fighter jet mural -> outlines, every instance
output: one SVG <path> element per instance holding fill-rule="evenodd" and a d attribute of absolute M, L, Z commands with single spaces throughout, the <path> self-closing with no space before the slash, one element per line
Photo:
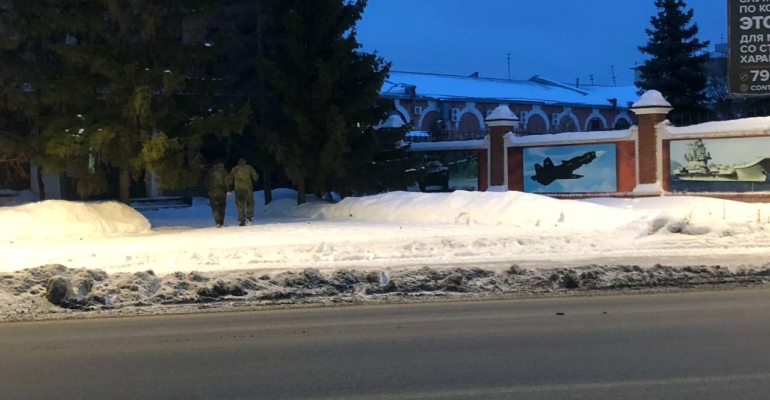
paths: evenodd
<path fill-rule="evenodd" d="M 560 165 L 555 165 L 550 157 L 545 158 L 542 166 L 538 163 L 535 164 L 535 175 L 530 178 L 544 186 L 548 186 L 557 180 L 566 180 L 583 178 L 584 176 L 573 173 L 582 167 L 591 163 L 598 158 L 604 155 L 606 151 L 589 151 L 582 155 L 566 160 L 562 160 Z"/>

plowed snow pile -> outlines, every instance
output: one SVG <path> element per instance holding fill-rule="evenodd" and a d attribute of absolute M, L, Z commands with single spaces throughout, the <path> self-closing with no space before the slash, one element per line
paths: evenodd
<path fill-rule="evenodd" d="M 430 194 L 397 192 L 376 196 L 346 199 L 337 204 L 311 204 L 294 209 L 291 214 L 297 217 L 337 220 L 351 219 L 413 223 L 426 223 L 511 226 L 517 228 L 533 228 L 545 233 L 563 230 L 571 230 L 583 232 L 634 231 L 639 235 L 654 234 L 667 232 L 691 235 L 702 235 L 711 233 L 731 235 L 739 231 L 746 233 L 761 228 L 770 221 L 770 204 L 751 204 L 717 199 L 679 196 L 654 198 L 632 199 L 561 200 L 528 193 L 514 192 L 497 193 L 489 192 L 459 192 L 448 194 Z"/>
<path fill-rule="evenodd" d="M 89 203 L 53 200 L 12 207 L 0 207 L 0 241 L 7 242 L 61 238 L 92 239 L 140 234 L 149 232 L 151 228 L 149 220 L 135 210 L 123 204 L 115 202 Z"/>

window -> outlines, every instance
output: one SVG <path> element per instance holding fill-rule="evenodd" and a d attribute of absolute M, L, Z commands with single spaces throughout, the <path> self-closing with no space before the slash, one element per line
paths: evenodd
<path fill-rule="evenodd" d="M 423 113 L 423 108 L 421 107 L 414 107 L 414 114 L 417 115 L 422 115 Z"/>
<path fill-rule="evenodd" d="M 595 118 L 591 120 L 590 123 L 589 131 L 598 131 L 602 130 L 602 121 L 597 118 Z"/>
<path fill-rule="evenodd" d="M 528 113 L 526 111 L 522 111 L 521 113 L 520 111 L 519 118 L 521 123 L 526 124 L 527 120 Z"/>
<path fill-rule="evenodd" d="M 552 115 L 552 126 L 557 126 L 559 125 L 560 115 L 561 114 L 555 113 L 553 114 Z"/>
<path fill-rule="evenodd" d="M 619 130 L 629 129 L 631 125 L 630 124 L 625 118 L 620 118 L 616 123 L 614 129 Z"/>
<path fill-rule="evenodd" d="M 460 111 L 461 110 L 457 108 L 453 108 L 452 111 L 452 121 L 455 122 L 459 121 Z"/>

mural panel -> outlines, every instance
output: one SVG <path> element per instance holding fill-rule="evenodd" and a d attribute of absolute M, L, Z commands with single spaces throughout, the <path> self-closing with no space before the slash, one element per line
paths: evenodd
<path fill-rule="evenodd" d="M 446 192 L 459 190 L 470 191 L 478 191 L 478 171 L 479 167 L 478 152 L 475 150 L 463 150 L 461 151 L 447 151 L 425 152 L 422 167 L 422 173 L 423 179 L 413 190 L 418 189 L 423 192 Z"/>
<path fill-rule="evenodd" d="M 770 170 L 770 137 L 749 138 L 705 139 L 671 141 L 670 146 L 670 162 L 671 190 L 675 192 L 739 192 L 770 191 L 767 175 Z"/>
<path fill-rule="evenodd" d="M 617 160 L 615 144 L 589 144 L 568 146 L 524 148 L 523 153 L 524 191 L 531 193 L 594 193 L 617 192 Z"/>

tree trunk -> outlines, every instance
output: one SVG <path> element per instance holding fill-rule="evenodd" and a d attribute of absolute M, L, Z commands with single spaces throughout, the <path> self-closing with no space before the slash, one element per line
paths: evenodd
<path fill-rule="evenodd" d="M 130 187 L 131 181 L 130 174 L 128 168 L 120 168 L 119 177 L 119 200 L 126 205 L 130 205 Z"/>
<path fill-rule="evenodd" d="M 266 206 L 272 202 L 272 170 L 267 168 L 263 170 L 264 177 L 263 175 L 263 184 L 265 204 Z"/>
<path fill-rule="evenodd" d="M 38 166 L 36 168 L 37 179 L 39 198 L 41 201 L 46 199 L 45 186 L 45 184 L 43 178 L 43 172 L 42 167 Z"/>
<path fill-rule="evenodd" d="M 297 201 L 298 205 L 305 204 L 306 202 L 306 194 L 305 181 L 305 177 L 301 177 L 297 185 L 298 196 Z"/>

